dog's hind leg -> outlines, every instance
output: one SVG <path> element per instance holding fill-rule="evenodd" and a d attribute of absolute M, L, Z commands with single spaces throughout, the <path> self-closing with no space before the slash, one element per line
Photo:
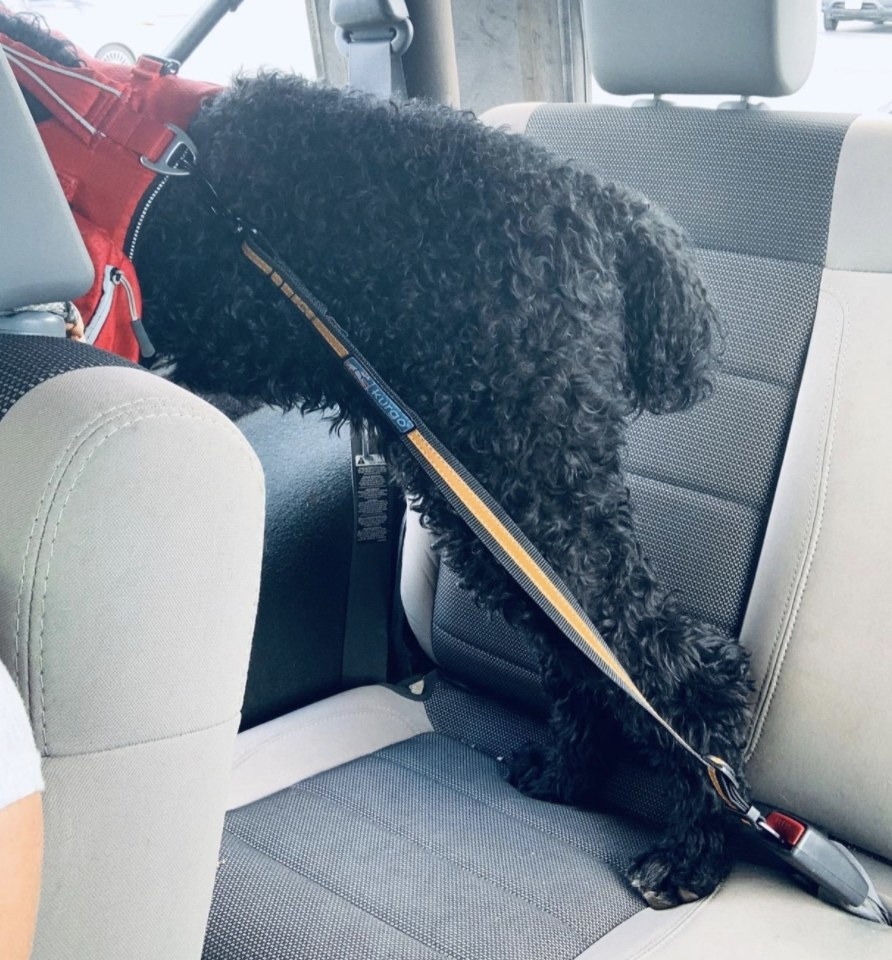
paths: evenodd
<path fill-rule="evenodd" d="M 605 709 L 601 678 L 592 675 L 586 658 L 573 648 L 556 653 L 553 641 L 542 645 L 540 654 L 543 685 L 552 705 L 547 728 L 548 741 L 545 745 L 528 744 L 514 751 L 507 759 L 507 780 L 525 795 L 544 800 L 586 807 L 596 807 L 602 785 L 612 772 L 619 755 L 622 732 L 615 719 Z"/>

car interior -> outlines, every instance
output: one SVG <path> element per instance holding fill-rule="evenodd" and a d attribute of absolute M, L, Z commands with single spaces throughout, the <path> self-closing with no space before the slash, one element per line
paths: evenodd
<path fill-rule="evenodd" d="M 0 247 L 0 472 L 6 492 L 0 512 L 0 655 L 24 698 L 44 765 L 46 831 L 43 887 L 33 956 L 39 960 L 236 960 L 451 957 L 455 960 L 693 960 L 715 956 L 788 960 L 892 959 L 892 928 L 829 905 L 742 830 L 732 873 L 709 898 L 655 911 L 627 884 L 622 871 L 657 832 L 664 805 L 659 779 L 633 761 L 619 767 L 596 811 L 531 800 L 505 782 L 502 759 L 525 742 L 545 742 L 548 706 L 528 636 L 477 606 L 396 489 L 387 492 L 383 540 L 359 537 L 361 481 L 384 469 L 364 437 L 332 432 L 327 418 L 193 396 L 159 376 L 65 337 L 52 316 L 31 305 L 73 298 L 90 282 L 90 267 L 42 144 L 0 50 Z M 753 795 L 770 808 L 792 811 L 856 852 L 886 909 L 892 909 L 892 662 L 884 641 L 892 615 L 887 556 L 892 537 L 892 325 L 892 116 L 806 113 L 771 107 L 806 81 L 812 63 L 820 7 L 812 0 L 579 0 L 574 44 L 604 90 L 639 97 L 630 107 L 565 98 L 494 105 L 480 119 L 652 198 L 684 228 L 723 326 L 726 344 L 713 396 L 682 414 L 638 416 L 629 426 L 625 466 L 638 531 L 651 564 L 689 612 L 739 637 L 751 653 L 755 688 L 746 764 Z M 414 22 L 414 55 L 440 47 L 428 74 L 406 56 L 407 90 L 446 100 L 457 83 L 446 45 L 448 5 L 382 3 L 380 12 Z M 678 106 L 672 95 L 726 96 L 719 108 Z M 334 56 L 333 28 L 323 23 L 325 51 Z"/>

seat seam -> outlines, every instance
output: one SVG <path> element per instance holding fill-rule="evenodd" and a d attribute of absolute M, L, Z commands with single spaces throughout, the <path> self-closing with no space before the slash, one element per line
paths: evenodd
<path fill-rule="evenodd" d="M 567 837 L 536 822 L 466 790 L 462 789 L 427 771 L 408 763 L 383 755 L 379 752 L 364 758 L 392 764 L 414 772 L 427 779 L 440 784 L 460 796 L 464 796 L 509 818 L 526 825 L 542 835 L 551 837 L 589 856 L 594 860 L 620 871 L 621 864 L 607 858 L 607 853 L 603 856 L 591 849 Z"/>
<path fill-rule="evenodd" d="M 643 960 L 662 944 L 674 938 L 686 926 L 690 923 L 700 911 L 714 899 L 725 884 L 724 879 L 709 896 L 701 900 L 683 917 L 670 928 L 661 932 L 653 937 L 635 954 L 627 958 L 627 960 Z"/>
<path fill-rule="evenodd" d="M 799 551 L 788 598 L 793 601 L 792 613 L 788 620 L 789 599 L 785 604 L 766 674 L 767 692 L 757 705 L 758 716 L 745 755 L 746 760 L 750 759 L 758 747 L 784 665 L 785 659 L 805 595 L 822 531 L 824 512 L 829 487 L 833 452 L 848 342 L 847 336 L 849 309 L 847 300 L 835 291 L 825 287 L 823 292 L 837 301 L 842 310 L 842 320 L 837 358 L 828 379 L 830 388 L 824 407 L 830 404 L 830 421 L 826 431 L 826 444 L 820 444 L 815 463 L 822 468 L 816 472 L 813 490 L 817 487 L 817 516 L 812 506 L 811 520 Z M 803 548 L 806 554 L 802 565 Z"/>
<path fill-rule="evenodd" d="M 430 731 L 423 727 L 417 729 L 408 719 L 394 710 L 383 707 L 358 707 L 351 710 L 346 710 L 314 719 L 296 728 L 290 727 L 259 742 L 238 758 L 232 768 L 236 769 L 273 744 L 284 738 L 297 735 L 335 720 L 355 718 L 366 716 L 389 716 L 398 721 L 412 734 L 419 735 Z"/>
<path fill-rule="evenodd" d="M 40 698 L 40 721 L 44 752 L 49 753 L 47 738 L 44 663 L 44 632 L 49 578 L 53 563 L 56 540 L 66 508 L 75 489 L 87 466 L 104 444 L 120 431 L 138 422 L 159 418 L 191 420 L 208 423 L 216 423 L 216 419 L 184 408 L 169 407 L 160 411 L 131 416 L 123 420 L 116 417 L 114 423 L 106 422 L 110 429 L 105 433 L 98 436 L 98 441 L 86 457 L 72 480 L 60 508 L 54 527 L 44 576 L 37 636 Z M 143 400 L 123 404 L 118 408 L 113 408 L 98 419 L 108 418 L 108 413 L 131 406 L 164 403 L 167 401 Z M 54 491 L 47 513 L 47 518 L 61 493 L 61 486 Z M 87 439 L 94 439 L 99 431 L 94 431 L 89 438 L 84 437 L 78 449 L 82 449 Z M 74 440 L 67 449 L 71 449 Z M 68 462 L 73 459 L 73 453 Z M 64 469 L 61 476 L 65 475 Z"/>
<path fill-rule="evenodd" d="M 361 818 L 376 825 L 391 835 L 399 837 L 415 845 L 442 860 L 453 865 L 477 878 L 502 890 L 549 916 L 585 942 L 590 941 L 590 935 L 578 929 L 574 925 L 545 906 L 537 902 L 505 883 L 483 873 L 441 852 L 424 842 L 400 830 L 356 805 L 318 789 L 311 788 L 305 782 L 293 785 L 291 789 L 324 798 L 339 808 L 349 810 Z"/>
<path fill-rule="evenodd" d="M 410 940 L 421 944 L 428 949 L 442 956 L 450 957 L 454 960 L 466 960 L 468 959 L 442 946 L 434 945 L 407 931 L 358 903 L 350 897 L 318 879 L 297 869 L 282 859 L 261 848 L 226 824 L 223 831 L 260 855 L 319 887 L 340 900 L 349 904 L 355 909 L 366 915 L 371 917 Z"/>
<path fill-rule="evenodd" d="M 793 390 L 794 384 L 791 380 L 780 380 L 772 376 L 743 372 L 743 367 L 736 367 L 732 365 L 722 364 L 716 372 L 716 380 L 726 379 L 743 381 L 747 383 L 755 383 L 774 388 L 781 392 L 788 394 Z"/>
<path fill-rule="evenodd" d="M 762 516 L 765 511 L 760 511 L 754 503 L 732 496 L 728 496 L 696 486 L 679 482 L 652 474 L 633 469 L 624 469 L 624 475 L 638 478 L 660 484 L 660 485 L 688 491 L 724 503 L 729 503 L 746 508 L 758 516 Z"/>
<path fill-rule="evenodd" d="M 718 247 L 705 244 L 695 243 L 693 246 L 694 250 L 717 254 L 728 254 L 743 258 L 749 258 L 779 263 L 813 267 L 819 270 L 824 267 L 824 263 L 807 259 L 788 257 L 770 256 L 745 250 Z"/>
<path fill-rule="evenodd" d="M 222 720 L 217 720 L 205 725 L 167 735 L 136 740 L 126 743 L 89 750 L 53 754 L 46 752 L 42 752 L 42 758 L 48 760 L 60 760 L 87 757 L 162 743 L 172 742 L 225 727 L 241 719 L 241 709 Z"/>
<path fill-rule="evenodd" d="M 527 665 L 522 664 L 506 655 L 496 654 L 469 638 L 462 636 L 439 624 L 432 624 L 432 641 L 433 639 L 433 631 L 444 633 L 453 640 L 470 647 L 478 653 L 501 663 L 506 663 L 526 674 L 539 684 L 540 674 L 535 670 Z"/>

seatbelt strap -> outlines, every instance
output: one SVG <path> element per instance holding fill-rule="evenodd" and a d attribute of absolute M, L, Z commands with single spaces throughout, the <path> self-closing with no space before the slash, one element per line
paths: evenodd
<path fill-rule="evenodd" d="M 394 493 L 389 483 L 386 462 L 378 438 L 366 425 L 351 431 L 351 458 L 353 491 L 354 529 L 345 622 L 342 662 L 342 679 L 349 686 L 386 681 L 390 644 L 389 623 L 393 586 L 392 577 Z"/>
<path fill-rule="evenodd" d="M 354 532 L 346 613 L 342 667 L 342 680 L 350 686 L 386 680 L 390 642 L 392 548 L 394 500 L 388 481 L 387 466 L 378 437 L 365 426 L 358 430 L 351 425 Z M 405 98 L 406 90 L 401 57 L 412 41 L 412 27 L 404 0 L 333 0 L 330 6 L 331 21 L 336 25 L 336 43 L 348 64 L 348 86 L 385 98 Z"/>
<path fill-rule="evenodd" d="M 367 92 L 386 99 L 396 96 L 406 97 L 406 87 L 401 58 L 412 42 L 413 29 L 404 0 L 330 0 L 330 18 L 336 29 L 335 34 L 336 44 L 347 62 L 349 87 Z"/>
<path fill-rule="evenodd" d="M 560 630 L 613 682 L 652 716 L 704 769 L 714 789 L 727 808 L 755 830 L 773 852 L 812 882 L 826 901 L 875 922 L 892 924 L 892 918 L 862 866 L 846 848 L 799 818 L 776 810 L 766 816 L 743 794 L 734 770 L 720 757 L 701 754 L 673 729 L 641 692 L 566 585 L 502 507 L 432 433 L 413 410 L 381 378 L 318 299 L 270 247 L 257 230 L 235 221 L 244 256 L 293 304 L 340 361 L 344 369 L 371 402 L 448 501 L 499 562 Z"/>

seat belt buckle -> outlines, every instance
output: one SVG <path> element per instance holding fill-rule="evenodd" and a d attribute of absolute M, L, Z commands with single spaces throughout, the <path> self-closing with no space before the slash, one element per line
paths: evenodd
<path fill-rule="evenodd" d="M 892 924 L 892 916 L 881 900 L 877 891 L 863 867 L 848 849 L 805 821 L 781 811 L 773 811 L 764 817 L 752 806 L 755 815 L 745 818 L 753 825 L 774 854 L 817 887 L 818 895 L 826 901 L 859 916 L 879 923 Z"/>

